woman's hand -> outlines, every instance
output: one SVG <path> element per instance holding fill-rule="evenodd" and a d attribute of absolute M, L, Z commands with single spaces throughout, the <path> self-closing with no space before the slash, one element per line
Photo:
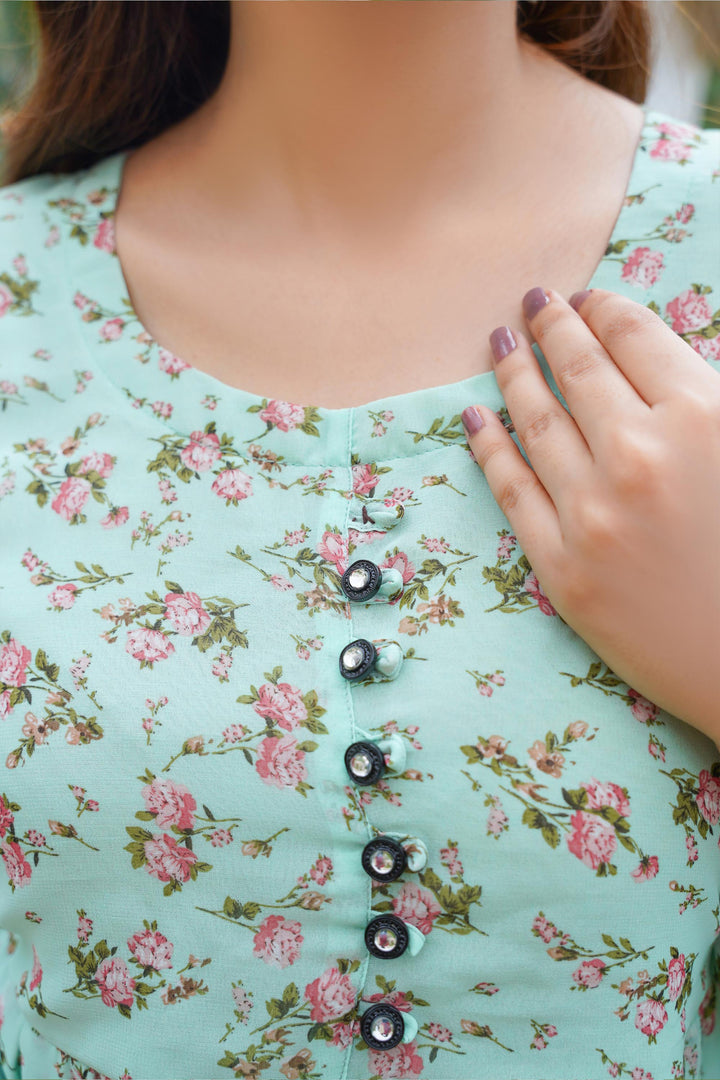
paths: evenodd
<path fill-rule="evenodd" d="M 649 308 L 609 291 L 597 289 L 573 295 L 577 311 L 554 290 L 534 288 L 522 300 L 529 333 L 540 346 L 570 413 L 551 391 L 526 337 L 518 332 L 514 349 L 502 326 L 489 335 L 494 353 L 510 348 L 495 364 L 497 381 L 531 469 L 496 414 L 488 407 L 472 406 L 462 412 L 470 449 L 555 610 L 623 681 L 663 709 L 701 730 L 720 746 L 720 375 Z"/>

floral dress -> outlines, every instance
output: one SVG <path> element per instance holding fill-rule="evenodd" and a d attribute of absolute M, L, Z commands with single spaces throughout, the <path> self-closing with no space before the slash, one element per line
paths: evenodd
<path fill-rule="evenodd" d="M 712 741 L 623 682 L 556 613 L 468 449 L 459 414 L 468 403 L 492 407 L 517 441 L 493 372 L 335 410 L 257 396 L 205 374 L 155 341 L 134 313 L 114 246 L 113 218 L 126 151 L 74 173 L 39 175 L 0 189 L 0 892 L 0 1077 L 141 1080 L 235 1077 L 268 1080 L 559 1080 L 703 1078 L 720 1077 L 720 1027 L 715 1020 L 720 973 L 720 752 Z M 646 304 L 720 372 L 720 135 L 648 109 L 621 211 L 591 283 Z M 687 586 L 696 587 L 688 522 Z M 533 346 L 549 384 L 559 394 L 541 350 Z"/>

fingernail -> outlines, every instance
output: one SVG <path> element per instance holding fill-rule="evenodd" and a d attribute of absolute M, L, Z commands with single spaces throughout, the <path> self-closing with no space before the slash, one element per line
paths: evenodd
<path fill-rule="evenodd" d="M 469 406 L 463 410 L 461 416 L 463 424 L 468 435 L 473 435 L 485 424 L 482 416 L 478 409 L 474 406 Z"/>
<path fill-rule="evenodd" d="M 573 307 L 576 312 L 592 290 L 581 290 L 571 295 L 568 301 L 569 305 Z"/>
<path fill-rule="evenodd" d="M 549 302 L 549 298 L 541 287 L 534 287 L 527 292 L 523 298 L 522 302 L 523 310 L 525 317 L 529 321 Z"/>
<path fill-rule="evenodd" d="M 492 331 L 489 337 L 491 347 L 494 359 L 497 362 L 517 347 L 517 343 L 509 327 L 507 326 L 501 326 Z"/>

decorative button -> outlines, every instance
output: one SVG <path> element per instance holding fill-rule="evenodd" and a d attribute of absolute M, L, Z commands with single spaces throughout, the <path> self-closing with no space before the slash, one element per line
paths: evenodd
<path fill-rule="evenodd" d="M 345 679 L 354 680 L 364 677 L 373 667 L 378 656 L 374 646 L 365 639 L 358 639 L 345 646 L 340 655 L 339 661 L 340 671 Z"/>
<path fill-rule="evenodd" d="M 341 577 L 341 586 L 343 591 L 348 599 L 355 602 L 366 602 L 376 595 L 380 588 L 382 580 L 382 570 L 374 563 L 365 559 L 361 559 L 352 563 Z"/>
<path fill-rule="evenodd" d="M 361 1017 L 361 1036 L 370 1048 L 378 1050 L 390 1050 L 402 1042 L 405 1026 L 402 1013 L 392 1005 L 380 1002 L 370 1007 Z"/>
<path fill-rule="evenodd" d="M 358 785 L 366 785 L 374 783 L 381 778 L 385 770 L 384 754 L 380 747 L 375 743 L 367 741 L 360 741 L 352 744 L 345 750 L 345 765 L 351 779 Z"/>
<path fill-rule="evenodd" d="M 403 873 L 407 864 L 407 858 L 405 850 L 398 841 L 384 835 L 375 838 L 367 843 L 362 851 L 361 860 L 363 868 L 369 876 L 378 881 L 394 881 Z"/>
<path fill-rule="evenodd" d="M 367 926 L 365 932 L 365 943 L 368 950 L 374 957 L 386 959 L 394 959 L 402 955 L 408 947 L 409 941 L 409 936 L 406 924 L 397 916 L 390 914 L 383 914 L 373 919 Z"/>

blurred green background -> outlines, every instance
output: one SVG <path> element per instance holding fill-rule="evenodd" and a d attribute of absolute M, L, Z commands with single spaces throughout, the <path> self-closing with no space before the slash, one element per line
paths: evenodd
<path fill-rule="evenodd" d="M 651 74 L 646 101 L 649 108 L 665 112 L 680 120 L 694 123 L 702 127 L 720 127 L 720 0 L 649 0 L 653 31 Z M 0 0 L 0 116 L 11 101 L 18 101 L 31 83 L 35 61 L 33 7 L 30 0 Z M 0 138 L 0 157 L 3 151 Z"/>

